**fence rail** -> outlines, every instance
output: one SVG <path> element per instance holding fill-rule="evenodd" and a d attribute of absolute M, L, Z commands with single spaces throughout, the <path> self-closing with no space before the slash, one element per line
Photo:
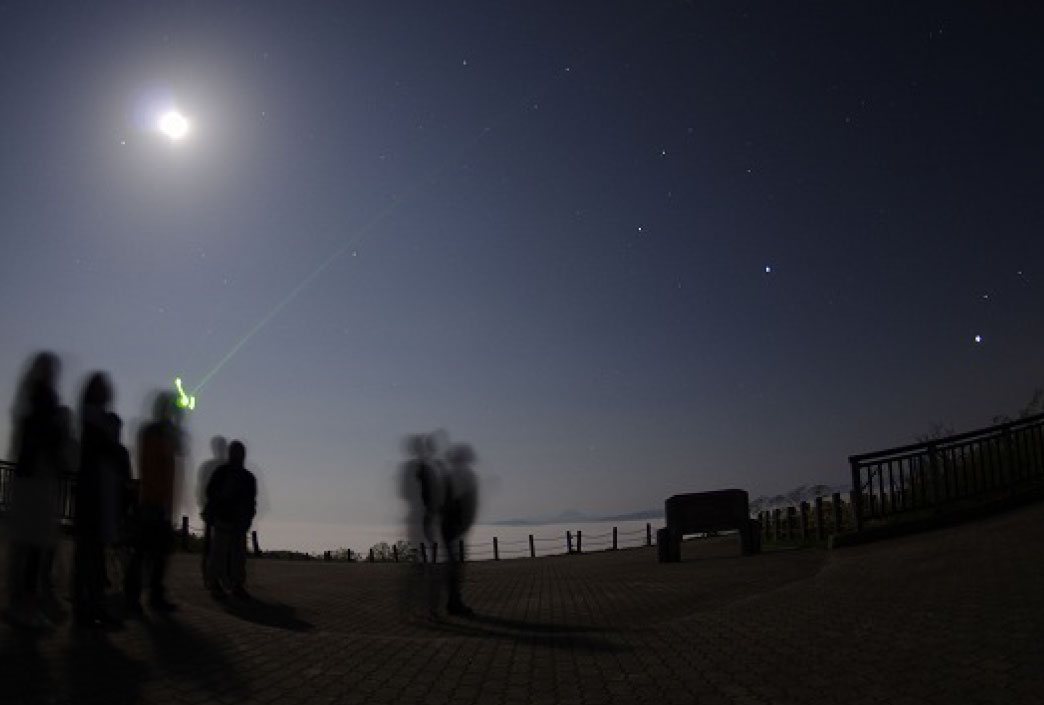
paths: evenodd
<path fill-rule="evenodd" d="M 862 531 L 868 523 L 895 519 L 920 511 L 940 508 L 970 498 L 990 500 L 996 495 L 1015 495 L 1024 486 L 1044 481 L 1044 413 L 966 433 L 849 457 L 853 485 L 846 502 L 839 493 L 815 497 L 813 501 L 757 512 L 762 543 L 804 543 L 825 541 L 829 536 Z M 497 536 L 488 543 L 461 543 L 457 553 L 471 560 L 494 560 L 615 550 L 655 545 L 651 522 L 643 528 L 621 531 L 615 526 L 600 532 L 568 531 L 558 536 L 535 536 L 501 541 Z M 53 504 L 54 520 L 68 532 L 75 522 L 75 474 L 58 477 Z M 446 561 L 447 551 L 423 544 L 407 547 L 405 556 L 395 545 L 388 556 L 368 555 L 369 560 L 395 560 Z M 16 481 L 13 462 L 0 461 L 0 517 L 10 508 Z M 203 534 L 202 528 L 189 526 L 187 517 L 183 517 L 180 530 L 183 547 L 188 548 L 190 534 Z M 260 555 L 256 531 L 251 534 L 255 555 Z M 330 561 L 332 553 L 326 550 L 324 557 Z"/>
<path fill-rule="evenodd" d="M 1016 490 L 1021 485 L 1044 478 L 1044 413 L 974 431 L 871 453 L 850 456 L 855 524 L 857 532 L 868 522 L 925 509 L 939 507 L 965 499 Z"/>

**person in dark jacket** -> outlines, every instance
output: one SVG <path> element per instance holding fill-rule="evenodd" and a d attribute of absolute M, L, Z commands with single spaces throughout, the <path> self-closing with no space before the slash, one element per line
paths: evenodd
<path fill-rule="evenodd" d="M 212 531 L 209 566 L 209 581 L 212 594 L 219 599 L 232 595 L 241 599 L 248 599 L 249 595 L 245 589 L 246 575 L 246 535 L 256 513 L 257 486 L 255 477 L 244 465 L 246 452 L 244 444 L 237 440 L 230 443 L 228 449 L 228 462 L 215 470 L 207 486 L 207 504 L 204 512 L 205 520 L 211 524 Z"/>
<path fill-rule="evenodd" d="M 181 413 L 171 392 L 159 392 L 154 403 L 154 420 L 141 430 L 138 446 L 139 495 L 137 499 L 136 533 L 132 555 L 126 570 L 124 589 L 128 612 L 141 615 L 142 572 L 148 564 L 149 575 L 150 606 L 154 611 L 167 612 L 176 610 L 176 605 L 167 599 L 164 582 L 168 557 L 173 538 L 172 530 L 175 501 L 175 491 L 181 471 L 182 435 L 180 427 Z"/>
<path fill-rule="evenodd" d="M 101 627 L 119 622 L 104 607 L 104 594 L 107 581 L 105 566 L 106 548 L 117 541 L 128 506 L 128 490 L 131 479 L 129 455 L 119 440 L 123 422 L 110 409 L 113 399 L 112 385 L 106 373 L 96 372 L 89 377 L 82 396 L 81 417 L 80 469 L 76 490 L 76 539 L 74 551 L 74 617 L 78 626 Z"/>
<path fill-rule="evenodd" d="M 205 462 L 200 466 L 197 474 L 196 487 L 197 500 L 204 523 L 204 531 L 201 564 L 204 588 L 211 589 L 209 566 L 209 554 L 212 541 L 213 530 L 206 511 L 207 500 L 206 494 L 209 483 L 215 471 L 228 461 L 228 442 L 225 437 L 217 435 L 211 438 L 211 445 L 213 457 Z"/>
<path fill-rule="evenodd" d="M 443 479 L 444 496 L 441 512 L 441 531 L 447 552 L 446 576 L 448 591 L 447 612 L 452 615 L 471 616 L 474 611 L 464 603 L 461 593 L 461 586 L 464 557 L 462 546 L 463 538 L 474 522 L 477 510 L 477 481 L 472 466 L 476 459 L 472 446 L 465 444 L 455 444 L 446 451 L 446 469 Z"/>
<path fill-rule="evenodd" d="M 9 594 L 11 602 L 9 618 L 17 626 L 40 629 L 51 627 L 45 606 L 50 597 L 50 572 L 56 540 L 56 521 L 52 508 L 58 477 L 69 470 L 64 452 L 69 429 L 63 422 L 63 408 L 59 404 L 56 387 L 60 364 L 57 356 L 50 352 L 41 352 L 34 356 L 22 380 L 12 413 L 13 431 L 10 455 L 15 461 L 15 475 L 12 488 L 10 525 L 12 537 L 9 552 Z"/>

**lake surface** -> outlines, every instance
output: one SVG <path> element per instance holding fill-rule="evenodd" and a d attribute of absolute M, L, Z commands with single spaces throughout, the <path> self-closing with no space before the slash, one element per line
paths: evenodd
<path fill-rule="evenodd" d="M 650 523 L 654 539 L 656 529 L 665 525 L 662 519 L 612 522 L 581 522 L 524 526 L 474 525 L 465 540 L 467 555 L 476 560 L 493 558 L 493 538 L 497 537 L 500 559 L 529 556 L 529 534 L 534 535 L 534 546 L 537 556 L 566 553 L 566 531 L 572 532 L 575 549 L 577 531 L 581 532 L 583 550 L 594 550 L 611 547 L 613 525 L 617 527 L 619 548 L 644 545 L 646 540 L 646 524 Z M 313 553 L 348 548 L 356 552 L 366 552 L 372 546 L 382 541 L 390 543 L 408 538 L 405 525 L 356 525 L 304 522 L 292 522 L 261 519 L 255 527 L 261 548 L 265 550 L 292 550 Z"/>

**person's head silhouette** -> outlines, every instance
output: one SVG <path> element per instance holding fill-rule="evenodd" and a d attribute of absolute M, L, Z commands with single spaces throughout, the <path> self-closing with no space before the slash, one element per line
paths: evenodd
<path fill-rule="evenodd" d="M 228 449 L 229 464 L 235 467 L 244 467 L 246 452 L 244 444 L 238 440 L 234 440 L 229 444 Z"/>

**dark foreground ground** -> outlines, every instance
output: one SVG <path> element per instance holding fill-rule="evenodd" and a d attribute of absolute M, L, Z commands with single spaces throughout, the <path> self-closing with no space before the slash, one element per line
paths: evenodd
<path fill-rule="evenodd" d="M 842 550 L 779 551 L 742 559 L 735 537 L 688 542 L 680 564 L 657 565 L 653 549 L 472 564 L 467 569 L 466 594 L 477 611 L 476 619 L 425 620 L 421 587 L 409 566 L 251 561 L 250 577 L 255 603 L 226 606 L 213 601 L 199 583 L 198 557 L 176 556 L 172 568 L 172 595 L 183 607 L 174 617 L 130 621 L 117 632 L 84 632 L 64 623 L 51 633 L 33 637 L 0 623 L 0 703 L 510 703 L 687 703 L 751 705 L 756 703 L 935 704 L 965 703 L 1044 704 L 1044 504 L 954 528 Z"/>

